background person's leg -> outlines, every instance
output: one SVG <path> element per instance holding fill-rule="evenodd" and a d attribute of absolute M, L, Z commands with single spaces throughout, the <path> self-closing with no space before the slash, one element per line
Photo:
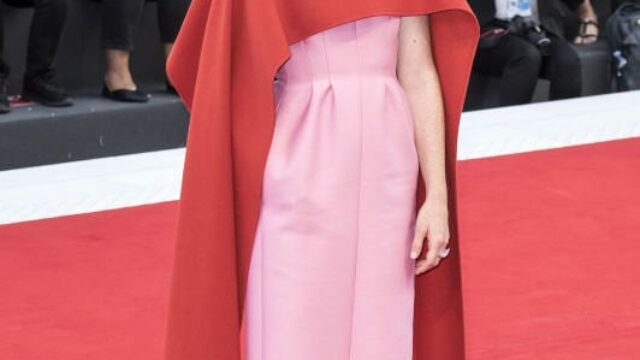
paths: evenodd
<path fill-rule="evenodd" d="M 61 85 L 57 83 L 53 64 L 57 51 L 66 18 L 67 8 L 66 0 L 12 0 L 6 2 L 11 5 L 22 7 L 35 7 L 31 22 L 27 47 L 26 69 L 23 79 L 22 97 L 26 100 L 33 101 L 49 106 L 69 106 L 73 103 Z"/>
<path fill-rule="evenodd" d="M 106 62 L 106 69 L 104 79 L 105 88 L 102 94 L 116 100 L 143 102 L 148 100 L 148 96 L 138 90 L 131 74 L 129 65 L 131 52 L 134 48 L 133 38 L 144 7 L 144 0 L 103 0 L 102 37 L 102 45 L 105 50 Z M 120 93 L 124 96 L 115 96 Z"/>
<path fill-rule="evenodd" d="M 143 10 L 144 0 L 102 0 L 102 47 L 105 49 L 116 49 L 130 52 L 134 50 L 134 36 Z"/>
<path fill-rule="evenodd" d="M 10 72 L 10 69 L 7 63 L 5 62 L 3 53 L 4 49 L 4 28 L 3 19 L 2 4 L 0 4 L 0 80 L 7 78 Z"/>
<path fill-rule="evenodd" d="M 500 106 L 523 104 L 531 101 L 541 66 L 541 55 L 537 48 L 531 43 L 517 35 L 507 34 L 493 47 L 477 50 L 473 68 L 482 73 L 490 74 L 501 77 L 499 89 L 500 99 Z"/>
<path fill-rule="evenodd" d="M 158 4 L 158 18 L 160 34 L 160 39 L 162 43 L 166 44 L 174 42 L 179 31 L 191 1 L 189 0 L 157 0 Z"/>
<path fill-rule="evenodd" d="M 550 33 L 551 45 L 551 54 L 543 59 L 542 77 L 550 80 L 549 99 L 554 100 L 579 97 L 582 91 L 582 75 L 580 58 L 570 43 Z"/>
<path fill-rule="evenodd" d="M 9 112 L 10 110 L 8 99 L 7 88 L 7 80 L 9 73 L 9 69 L 8 65 L 4 60 L 3 53 L 4 45 L 3 41 L 4 37 L 3 30 L 3 21 L 2 4 L 0 4 L 0 115 Z"/>
<path fill-rule="evenodd" d="M 160 39 L 163 44 L 164 48 L 165 57 L 168 57 L 181 26 L 191 1 L 192 0 L 158 0 L 158 18 L 160 35 Z M 167 78 L 167 90 L 171 92 L 175 93 L 175 90 Z"/>
<path fill-rule="evenodd" d="M 34 12 L 31 24 L 28 43 L 26 71 L 24 78 L 26 83 L 36 77 L 42 77 L 50 80 L 53 76 L 53 69 L 52 65 L 58 48 L 67 13 L 67 5 L 66 0 L 34 0 Z"/>

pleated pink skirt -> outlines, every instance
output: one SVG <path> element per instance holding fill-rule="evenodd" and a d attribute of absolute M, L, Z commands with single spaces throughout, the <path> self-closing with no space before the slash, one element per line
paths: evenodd
<path fill-rule="evenodd" d="M 413 335 L 414 263 L 409 257 L 415 219 L 414 212 L 418 170 L 418 160 L 414 139 L 414 127 L 407 98 L 396 77 L 396 66 L 400 17 L 376 16 L 344 24 L 316 34 L 290 46 L 292 56 L 280 69 L 274 87 L 277 111 L 275 130 L 264 173 L 262 204 L 251 261 L 242 328 L 244 360 L 411 360 Z"/>

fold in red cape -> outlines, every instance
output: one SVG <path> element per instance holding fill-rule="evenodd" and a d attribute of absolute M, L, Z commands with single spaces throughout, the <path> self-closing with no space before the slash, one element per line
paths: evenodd
<path fill-rule="evenodd" d="M 376 15 L 408 15 L 429 14 L 434 59 L 440 78 L 445 111 L 446 131 L 446 163 L 449 197 L 451 255 L 436 268 L 416 278 L 414 360 L 460 360 L 465 356 L 456 199 L 455 166 L 458 126 L 479 34 L 479 23 L 465 0 L 193 0 L 167 65 L 168 76 L 189 109 L 191 114 L 179 207 L 178 230 L 168 319 L 166 360 L 241 360 L 240 326 L 248 275 L 248 269 L 259 212 L 263 172 L 274 128 L 273 79 L 278 69 L 289 57 L 288 45 L 315 33 L 349 21 Z M 422 204 L 425 197 L 424 183 L 420 174 L 416 204 Z"/>

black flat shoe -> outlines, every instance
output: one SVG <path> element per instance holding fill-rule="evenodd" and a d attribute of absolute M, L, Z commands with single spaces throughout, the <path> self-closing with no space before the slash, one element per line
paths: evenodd
<path fill-rule="evenodd" d="M 64 107 L 74 105 L 71 99 L 61 86 L 56 82 L 52 71 L 33 78 L 27 79 L 25 76 L 22 97 L 24 100 L 36 102 L 46 106 L 57 107 Z"/>
<path fill-rule="evenodd" d="M 106 85 L 107 84 L 103 84 L 102 92 L 102 96 L 116 101 L 129 102 L 137 102 L 141 103 L 149 101 L 150 95 L 138 89 L 135 90 L 121 89 L 110 91 Z"/>

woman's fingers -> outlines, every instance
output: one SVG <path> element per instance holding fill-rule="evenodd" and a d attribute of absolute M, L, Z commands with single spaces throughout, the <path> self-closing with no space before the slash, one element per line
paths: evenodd
<path fill-rule="evenodd" d="M 423 260 L 418 261 L 415 271 L 416 275 L 427 271 L 434 267 L 438 266 L 442 259 L 439 255 L 440 252 L 445 249 L 448 245 L 448 240 L 449 236 L 445 233 L 438 233 L 434 234 L 429 234 L 428 250 Z"/>
<path fill-rule="evenodd" d="M 410 254 L 410 258 L 415 260 L 418 257 L 422 250 L 423 242 L 424 244 L 424 239 L 426 236 L 426 230 L 419 226 L 416 226 L 415 228 L 413 241 L 411 247 Z"/>
<path fill-rule="evenodd" d="M 417 259 L 423 251 L 426 253 L 423 259 L 416 262 L 415 273 L 419 274 L 426 271 L 438 265 L 442 259 L 439 255 L 448 247 L 449 237 L 449 233 L 446 212 L 440 211 L 438 207 L 428 208 L 425 203 L 420 210 L 416 219 L 416 223 L 414 235 L 410 250 L 410 255 L 411 259 Z M 427 242 L 429 248 L 425 249 L 425 241 Z"/>
<path fill-rule="evenodd" d="M 437 254 L 433 251 L 429 250 L 426 255 L 424 259 L 419 261 L 416 266 L 415 273 L 416 275 L 425 272 L 438 265 L 439 261 Z"/>

